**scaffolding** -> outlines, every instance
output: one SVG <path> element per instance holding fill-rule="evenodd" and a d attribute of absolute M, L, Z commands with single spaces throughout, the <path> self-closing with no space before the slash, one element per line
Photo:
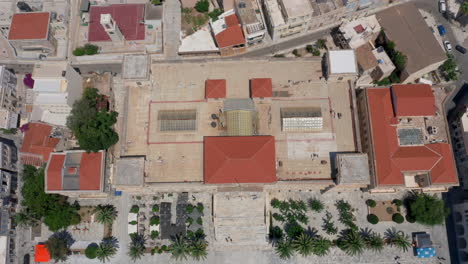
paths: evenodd
<path fill-rule="evenodd" d="M 158 117 L 159 131 L 163 132 L 176 131 L 196 131 L 196 123 L 197 115 L 196 110 L 162 110 L 158 112 Z"/>

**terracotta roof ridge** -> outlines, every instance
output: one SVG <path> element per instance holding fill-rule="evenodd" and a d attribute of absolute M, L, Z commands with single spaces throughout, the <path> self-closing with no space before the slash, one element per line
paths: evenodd
<path fill-rule="evenodd" d="M 443 160 L 444 157 L 439 153 L 434 150 L 428 146 L 429 145 L 431 145 L 430 144 L 426 145 L 423 145 L 428 149 L 433 152 L 440 157 L 439 158 L 436 162 L 435 161 L 432 167 L 431 166 L 430 171 L 432 171 L 435 167 L 436 166 L 437 166 L 439 162 Z"/>
<path fill-rule="evenodd" d="M 222 154 L 224 158 L 222 163 L 218 164 L 218 165 L 217 169 L 210 175 L 216 175 L 219 170 L 227 163 L 229 159 L 226 157 L 228 157 L 225 152 L 221 149 L 219 147 L 217 144 L 214 144 L 215 147 L 213 148 Z"/>

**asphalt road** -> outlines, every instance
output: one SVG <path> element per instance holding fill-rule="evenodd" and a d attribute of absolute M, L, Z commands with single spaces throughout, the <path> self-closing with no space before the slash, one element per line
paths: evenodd
<path fill-rule="evenodd" d="M 451 28 L 451 23 L 439 12 L 438 7 L 438 0 L 413 0 L 417 7 L 431 13 L 435 17 L 439 24 L 439 25 L 443 25 L 446 29 L 446 35 L 444 36 L 444 40 L 449 40 L 453 47 L 452 54 L 454 55 L 458 65 L 461 72 L 459 79 L 455 84 L 456 88 L 449 98 L 450 102 L 454 97 L 460 90 L 463 85 L 468 79 L 468 54 L 462 54 L 453 48 L 458 44 L 463 45 L 463 43 L 458 43 Z M 455 106 L 454 104 L 447 104 L 445 109 L 451 108 Z"/>
<path fill-rule="evenodd" d="M 291 39 L 283 42 L 255 50 L 243 54 L 235 57 L 253 57 L 268 56 L 276 53 L 279 51 L 285 50 L 297 46 L 309 44 L 329 34 L 331 29 L 327 28 L 322 30 L 296 38 Z"/>

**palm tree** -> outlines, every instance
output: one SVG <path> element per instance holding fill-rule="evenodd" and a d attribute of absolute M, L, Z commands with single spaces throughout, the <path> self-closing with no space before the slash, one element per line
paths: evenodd
<path fill-rule="evenodd" d="M 300 255 L 305 256 L 309 256 L 312 252 L 312 248 L 313 240 L 311 236 L 307 234 L 303 233 L 301 235 L 294 240 L 293 241 L 293 247 Z"/>
<path fill-rule="evenodd" d="M 131 242 L 129 248 L 128 254 L 133 261 L 137 261 L 136 260 L 141 258 L 144 253 L 145 249 L 145 240 L 144 236 L 140 234 L 137 234 L 131 237 Z"/>
<path fill-rule="evenodd" d="M 390 229 L 388 229 L 385 233 L 385 237 L 386 241 L 389 245 L 394 246 L 405 252 L 411 247 L 411 244 L 410 237 L 403 232 L 402 231 L 398 231 L 394 228 Z"/>
<path fill-rule="evenodd" d="M 186 239 L 184 237 L 177 235 L 173 240 L 170 246 L 171 254 L 172 252 L 172 257 L 176 259 L 177 260 L 182 260 L 182 259 L 186 260 L 188 255 L 190 254 L 190 248 L 188 244 Z"/>
<path fill-rule="evenodd" d="M 118 249 L 111 244 L 102 242 L 101 242 L 98 247 L 96 251 L 96 257 L 101 261 L 105 263 L 106 261 L 110 260 L 110 258 L 116 254 L 117 250 Z"/>
<path fill-rule="evenodd" d="M 115 207 L 112 205 L 108 204 L 106 205 L 99 205 L 95 208 L 94 213 L 96 213 L 96 218 L 97 222 L 104 224 L 112 225 L 113 221 L 115 220 L 117 216 L 117 212 Z"/>
<path fill-rule="evenodd" d="M 207 259 L 206 258 L 208 253 L 207 252 L 207 242 L 204 240 L 195 240 L 190 246 L 189 253 L 194 259 L 198 261 Z"/>
<path fill-rule="evenodd" d="M 362 254 L 365 244 L 363 238 L 358 232 L 353 229 L 350 229 L 349 231 L 345 233 L 338 239 L 338 244 L 337 242 L 338 247 L 344 251 L 351 256 L 358 255 Z"/>
<path fill-rule="evenodd" d="M 293 247 L 292 243 L 288 240 L 285 241 L 281 240 L 276 245 L 275 250 L 281 259 L 289 259 L 293 254 Z"/>
<path fill-rule="evenodd" d="M 372 232 L 372 233 L 365 237 L 364 238 L 364 242 L 367 248 L 377 253 L 382 251 L 384 247 L 384 241 L 382 237 L 379 233 Z"/>
<path fill-rule="evenodd" d="M 319 237 L 320 238 L 313 239 L 312 246 L 312 253 L 319 256 L 323 256 L 327 255 L 331 246 L 331 241 L 325 238 Z"/>

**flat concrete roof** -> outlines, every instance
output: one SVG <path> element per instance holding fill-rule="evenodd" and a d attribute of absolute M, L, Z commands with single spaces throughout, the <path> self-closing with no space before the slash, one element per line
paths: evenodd
<path fill-rule="evenodd" d="M 330 50 L 329 53 L 329 64 L 330 74 L 346 74 L 350 73 L 357 74 L 357 70 L 356 57 L 354 51 L 355 50 Z"/>
<path fill-rule="evenodd" d="M 123 77 L 125 79 L 147 79 L 148 77 L 148 71 L 149 67 L 148 66 L 149 60 L 147 55 L 126 55 L 128 56 L 124 56 L 124 58 L 122 67 Z"/>
<path fill-rule="evenodd" d="M 145 157 L 122 157 L 116 160 L 115 165 L 115 172 L 112 181 L 113 185 L 138 186 L 142 186 L 143 184 L 144 173 L 145 161 Z"/>
<path fill-rule="evenodd" d="M 368 157 L 367 153 L 347 153 L 343 154 L 337 154 L 337 164 L 340 176 L 339 180 L 339 184 L 370 184 L 370 179 Z"/>

